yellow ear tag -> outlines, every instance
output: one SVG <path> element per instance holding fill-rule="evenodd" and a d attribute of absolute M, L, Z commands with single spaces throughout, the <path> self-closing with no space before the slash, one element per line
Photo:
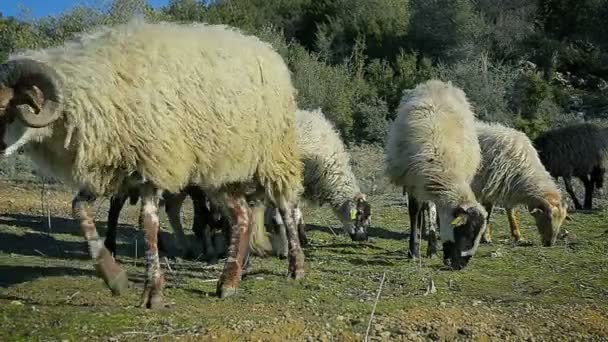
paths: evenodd
<path fill-rule="evenodd" d="M 455 226 L 462 225 L 464 223 L 464 219 L 463 217 L 459 215 L 451 221 L 451 225 L 457 225 Z"/>
<path fill-rule="evenodd" d="M 357 210 L 355 209 L 351 209 L 350 214 L 350 218 L 351 220 L 355 220 L 357 217 Z"/>

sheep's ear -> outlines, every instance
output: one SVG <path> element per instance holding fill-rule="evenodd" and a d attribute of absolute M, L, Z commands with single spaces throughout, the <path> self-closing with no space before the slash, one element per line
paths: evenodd
<path fill-rule="evenodd" d="M 465 213 L 461 213 L 453 219 L 450 223 L 451 225 L 458 226 L 465 224 L 467 224 L 466 223 L 468 219 L 468 215 Z"/>

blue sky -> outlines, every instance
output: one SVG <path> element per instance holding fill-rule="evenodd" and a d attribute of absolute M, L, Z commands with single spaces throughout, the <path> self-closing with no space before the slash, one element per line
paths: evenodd
<path fill-rule="evenodd" d="M 31 10 L 31 16 L 37 18 L 49 15 L 55 15 L 60 13 L 67 9 L 79 4 L 89 5 L 103 2 L 98 0 L 0 0 L 0 12 L 5 16 L 17 16 L 21 13 L 20 9 L 25 7 Z M 170 0 L 148 0 L 149 4 L 154 7 L 165 6 Z"/>

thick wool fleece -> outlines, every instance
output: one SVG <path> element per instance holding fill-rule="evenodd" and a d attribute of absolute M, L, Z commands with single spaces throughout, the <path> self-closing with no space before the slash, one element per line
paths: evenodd
<path fill-rule="evenodd" d="M 35 135 L 38 143 L 30 145 L 29 153 L 35 161 L 53 173 L 97 193 L 111 193 L 117 191 L 128 176 L 136 172 L 162 189 L 176 193 L 188 184 L 198 184 L 210 189 L 233 183 L 256 181 L 265 187 L 269 195 L 278 195 L 285 200 L 294 200 L 301 190 L 302 166 L 295 128 L 295 93 L 286 64 L 270 45 L 222 25 L 160 23 L 156 24 L 133 21 L 119 26 L 101 28 L 58 47 L 34 51 L 25 51 L 10 58 L 28 57 L 45 63 L 56 70 L 63 79 L 64 116 L 49 127 L 38 129 Z"/>

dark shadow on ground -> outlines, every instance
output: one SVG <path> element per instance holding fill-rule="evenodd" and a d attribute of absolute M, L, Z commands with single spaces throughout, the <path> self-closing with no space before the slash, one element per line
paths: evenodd
<path fill-rule="evenodd" d="M 0 225 L 5 225 L 26 228 L 36 231 L 45 233 L 49 232 L 48 223 L 48 217 L 44 216 L 37 216 L 22 214 L 0 214 Z M 74 219 L 69 218 L 52 216 L 51 219 L 51 233 L 69 234 L 76 236 L 82 236 L 78 222 Z M 140 230 L 131 225 L 119 224 L 117 230 L 117 235 L 124 235 L 131 236 Z M 96 227 L 100 236 L 105 236 L 107 223 L 106 221 L 97 220 L 95 221 Z"/>
<path fill-rule="evenodd" d="M 40 278 L 52 276 L 97 276 L 94 270 L 88 270 L 76 268 L 62 267 L 25 266 L 16 266 L 0 265 L 0 286 L 7 287 L 21 283 L 32 281 Z"/>
<path fill-rule="evenodd" d="M 373 237 L 377 238 L 397 240 L 405 240 L 409 238 L 409 231 L 394 231 L 390 230 L 380 227 L 373 227 L 373 226 L 368 228 L 368 233 L 369 237 Z"/>
<path fill-rule="evenodd" d="M 371 238 L 377 238 L 399 240 L 404 240 L 408 238 L 408 234 L 404 231 L 402 232 L 389 230 L 381 227 L 372 226 L 368 228 L 368 236 Z M 318 231 L 326 233 L 331 235 L 335 235 L 328 227 L 311 224 L 306 224 L 306 231 Z M 338 228 L 333 230 L 337 235 L 344 235 L 342 228 Z"/>
<path fill-rule="evenodd" d="M 0 232 L 0 251 L 6 254 L 16 254 L 41 257 L 46 258 L 75 259 L 85 260 L 90 258 L 84 242 L 70 241 L 64 241 L 55 239 L 52 235 L 36 233 L 27 233 L 23 235 L 17 235 Z"/>

